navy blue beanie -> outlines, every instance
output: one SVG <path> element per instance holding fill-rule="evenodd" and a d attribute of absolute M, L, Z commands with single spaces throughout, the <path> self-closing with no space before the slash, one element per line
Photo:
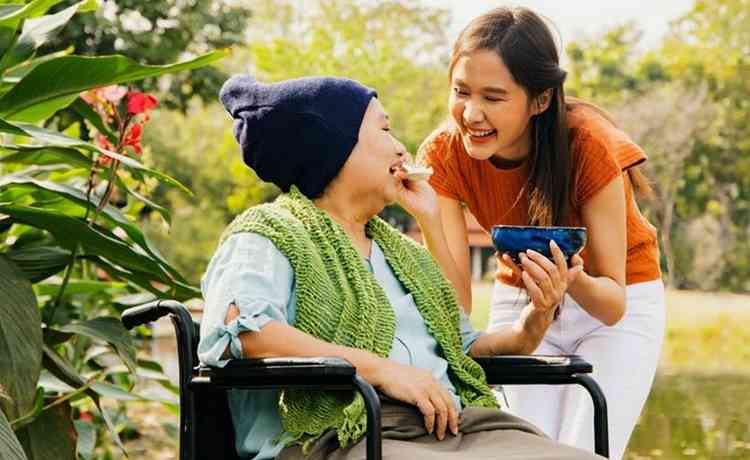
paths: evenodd
<path fill-rule="evenodd" d="M 234 135 L 240 146 L 244 162 L 253 169 L 262 180 L 273 183 L 287 193 L 293 184 L 310 199 L 318 197 L 339 172 L 357 143 L 359 130 L 370 100 L 377 95 L 375 91 L 349 79 L 329 77 L 307 77 L 270 84 L 263 84 L 246 75 L 237 75 L 230 78 L 220 90 L 220 100 L 234 120 Z"/>

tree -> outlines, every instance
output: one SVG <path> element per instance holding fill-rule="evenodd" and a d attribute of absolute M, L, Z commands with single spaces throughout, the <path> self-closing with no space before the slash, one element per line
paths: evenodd
<path fill-rule="evenodd" d="M 708 99 L 706 86 L 691 89 L 679 84 L 670 84 L 655 87 L 641 95 L 630 99 L 627 104 L 619 105 L 612 113 L 620 125 L 633 139 L 648 152 L 650 159 L 647 163 L 648 175 L 655 181 L 656 197 L 649 205 L 659 229 L 667 264 L 667 285 L 675 286 L 676 267 L 674 250 L 671 236 L 674 230 L 676 204 L 682 199 L 680 192 L 687 167 L 687 160 L 701 137 L 706 135 L 711 125 L 713 111 Z M 674 110 L 679 106 L 680 111 Z"/>
<path fill-rule="evenodd" d="M 122 54 L 138 62 L 153 64 L 164 64 L 193 55 L 204 53 L 209 50 L 229 47 L 243 42 L 251 12 L 248 2 L 237 2 L 202 0 L 186 1 L 168 0 L 106 0 L 95 14 L 75 16 L 58 37 L 44 47 L 44 52 L 58 51 L 72 46 L 77 54 L 92 55 Z M 204 100 L 214 100 L 220 87 L 227 75 L 217 67 L 207 67 L 180 74 L 147 79 L 140 86 L 145 91 L 158 94 L 163 107 L 187 110 L 190 97 L 197 96 Z"/>

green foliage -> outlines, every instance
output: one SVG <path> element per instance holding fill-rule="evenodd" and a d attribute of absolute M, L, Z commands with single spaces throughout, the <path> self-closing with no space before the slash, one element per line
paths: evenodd
<path fill-rule="evenodd" d="M 62 50 L 72 46 L 80 55 L 97 55 L 121 54 L 136 61 L 154 64 L 167 64 L 183 58 L 185 52 L 197 55 L 213 49 L 226 48 L 243 42 L 248 21 L 252 18 L 250 6 L 255 2 L 218 2 L 210 0 L 197 0 L 188 2 L 172 0 L 111 0 L 103 2 L 102 7 L 94 14 L 75 16 L 54 40 L 50 41 L 44 48 L 47 52 Z M 222 83 L 226 78 L 226 74 L 216 67 L 204 67 L 184 73 L 170 75 L 165 78 L 148 78 L 139 84 L 147 92 L 158 93 L 164 107 L 186 110 L 192 97 L 197 96 L 203 100 L 214 100 Z"/>
<path fill-rule="evenodd" d="M 645 147 L 651 159 L 646 166 L 656 188 L 658 201 L 644 204 L 645 211 L 660 229 L 665 245 L 668 276 L 678 287 L 750 291 L 750 163 L 750 125 L 746 122 L 750 111 L 750 56 L 746 47 L 750 40 L 750 2 L 746 0 L 698 1 L 690 12 L 673 24 L 670 34 L 659 49 L 641 55 L 636 49 L 639 35 L 632 25 L 617 27 L 603 36 L 570 45 L 571 71 L 568 94 L 578 95 L 602 105 L 612 111 L 630 134 Z"/>
<path fill-rule="evenodd" d="M 74 14 L 89 10 L 96 3 L 82 2 L 45 15 L 57 0 L 35 0 L 24 5 L 0 5 L 0 167 L 0 292 L 4 300 L 0 307 L 0 450 L 15 459 L 79 458 L 94 458 L 96 440 L 109 438 L 122 449 L 117 418 L 122 411 L 119 401 L 150 399 L 132 392 L 136 377 L 152 380 L 175 392 L 157 363 L 138 360 L 132 338 L 119 321 L 119 314 L 137 294 L 142 302 L 157 298 L 190 299 L 200 292 L 154 248 L 137 222 L 146 206 L 169 222 L 172 214 L 146 196 L 156 182 L 190 196 L 189 190 L 177 180 L 140 162 L 135 156 L 141 151 L 141 127 L 156 102 L 152 96 L 112 85 L 202 67 L 228 54 L 224 51 L 207 53 L 177 64 L 143 65 L 123 56 L 71 56 L 66 53 L 35 56 L 45 42 L 54 37 Z M 71 109 L 86 121 L 86 133 L 95 133 L 94 142 L 79 138 L 78 125 L 62 124 L 56 114 Z"/>

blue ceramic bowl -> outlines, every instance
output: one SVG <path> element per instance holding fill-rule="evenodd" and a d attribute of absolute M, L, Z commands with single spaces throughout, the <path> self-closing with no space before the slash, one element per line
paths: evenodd
<path fill-rule="evenodd" d="M 544 255 L 553 261 L 549 245 L 550 239 L 555 241 L 565 256 L 567 263 L 571 257 L 582 250 L 587 240 L 587 232 L 585 227 L 551 227 L 498 225 L 492 227 L 491 237 L 496 250 L 501 254 L 507 253 L 515 263 L 520 263 L 518 253 L 531 249 Z"/>

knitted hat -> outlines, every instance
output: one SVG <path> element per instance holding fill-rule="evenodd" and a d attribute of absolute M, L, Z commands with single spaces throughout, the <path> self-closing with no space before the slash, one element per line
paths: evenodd
<path fill-rule="evenodd" d="M 274 183 L 287 193 L 293 184 L 310 199 L 318 197 L 343 166 L 357 142 L 360 126 L 371 98 L 377 97 L 376 92 L 353 80 L 330 77 L 307 77 L 270 84 L 263 84 L 246 75 L 237 75 L 230 78 L 220 90 L 220 100 L 234 120 L 234 135 L 240 145 L 244 162 L 253 169 L 262 180 Z"/>

